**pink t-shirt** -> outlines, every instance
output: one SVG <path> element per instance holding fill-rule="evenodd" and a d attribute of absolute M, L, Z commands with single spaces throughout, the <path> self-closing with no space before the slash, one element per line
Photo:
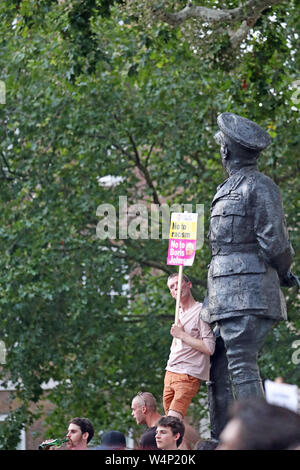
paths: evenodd
<path fill-rule="evenodd" d="M 182 374 L 187 374 L 202 380 L 209 380 L 210 356 L 199 351 L 186 344 L 185 342 L 177 338 L 173 338 L 168 362 L 166 368 L 169 371 Z M 185 332 L 194 337 L 201 339 L 212 354 L 213 354 L 215 347 L 215 338 L 209 324 L 200 319 L 200 313 L 202 306 L 201 302 L 196 302 L 191 308 L 185 311 L 179 310 L 179 319 L 183 327 Z"/>

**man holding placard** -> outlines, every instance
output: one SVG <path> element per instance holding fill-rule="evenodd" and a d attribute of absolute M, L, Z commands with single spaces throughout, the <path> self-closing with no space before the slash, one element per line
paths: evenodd
<path fill-rule="evenodd" d="M 196 249 L 198 213 L 183 213 L 172 213 L 171 219 L 169 245 L 167 264 L 179 266 L 179 272 L 171 274 L 168 279 L 168 286 L 172 297 L 176 299 L 175 320 L 171 328 L 170 333 L 173 337 L 169 359 L 167 364 L 164 383 L 163 402 L 165 414 L 175 416 L 181 419 L 185 417 L 189 404 L 198 391 L 201 380 L 209 380 L 210 357 L 215 350 L 215 338 L 209 325 L 200 318 L 202 304 L 194 299 L 192 292 L 192 284 L 189 278 L 183 274 L 183 267 L 193 265 Z"/>
<path fill-rule="evenodd" d="M 166 371 L 164 383 L 163 402 L 165 414 L 175 416 L 181 419 L 185 417 L 189 404 L 198 391 L 202 380 L 206 381 L 209 377 L 210 359 L 210 355 L 214 353 L 215 341 L 213 333 L 209 325 L 205 322 L 201 320 L 200 315 L 202 304 L 194 299 L 191 291 L 192 284 L 189 278 L 183 274 L 180 292 L 178 319 L 171 327 L 170 333 L 173 337 L 169 359 L 166 367 Z M 177 273 L 172 273 L 168 279 L 168 285 L 171 295 L 175 300 L 178 296 L 178 283 L 179 277 Z"/>

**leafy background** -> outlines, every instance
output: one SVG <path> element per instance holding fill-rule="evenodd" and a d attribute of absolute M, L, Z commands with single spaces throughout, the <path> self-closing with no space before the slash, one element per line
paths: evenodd
<path fill-rule="evenodd" d="M 96 236 L 98 206 L 106 202 L 118 209 L 120 196 L 127 197 L 128 206 L 138 202 L 146 204 L 205 204 L 205 232 L 208 228 L 210 203 L 217 185 L 225 179 L 214 138 L 217 114 L 229 110 L 254 120 L 269 130 L 273 144 L 261 156 L 259 168 L 280 186 L 291 240 L 296 253 L 293 270 L 297 274 L 299 263 L 299 105 L 297 97 L 299 82 L 299 56 L 296 52 L 299 38 L 299 1 L 283 2 L 265 10 L 238 50 L 232 50 L 225 27 L 221 32 L 192 20 L 174 28 L 151 14 L 154 2 L 99 0 L 80 1 L 14 0 L 0 4 L 0 79 L 6 84 L 6 103 L 0 106 L 0 161 L 1 165 L 0 210 L 0 334 L 7 347 L 7 359 L 1 371 L 1 381 L 15 381 L 19 406 L 11 412 L 1 428 L 0 447 L 12 450 L 17 444 L 19 430 L 30 425 L 43 410 L 29 411 L 31 404 L 38 403 L 43 394 L 41 384 L 53 379 L 57 384 L 48 397 L 56 406 L 45 422 L 46 436 L 59 435 L 65 431 L 68 420 L 75 416 L 89 416 L 97 431 L 116 429 L 138 433 L 130 414 L 131 399 L 140 390 L 152 391 L 161 406 L 164 370 L 171 341 L 169 332 L 175 306 L 166 289 L 167 274 L 173 270 L 166 265 L 167 239 L 101 240 Z M 290 320 L 278 325 L 268 339 L 259 359 L 263 379 L 282 376 L 286 382 L 300 384 L 299 368 L 292 362 L 293 342 L 300 336 L 299 297 L 295 291 L 284 289 Z M 193 281 L 195 298 L 202 300 L 205 294 L 209 248 L 206 240 L 192 267 L 187 270 Z M 191 422 L 196 425 L 205 411 L 205 385 L 190 408 Z M 159 2 L 170 11 L 180 10 L 186 2 Z M 112 187 L 99 184 L 99 179 L 109 176 L 120 178 Z M 221 7 L 217 1 L 193 2 L 210 7 Z M 222 7 L 233 8 L 239 3 L 224 1 Z"/>

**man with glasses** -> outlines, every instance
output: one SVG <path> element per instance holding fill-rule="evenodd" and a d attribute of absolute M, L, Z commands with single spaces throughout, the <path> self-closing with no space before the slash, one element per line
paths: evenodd
<path fill-rule="evenodd" d="M 173 324 L 171 328 L 170 333 L 173 337 L 170 353 L 166 369 L 164 383 L 163 402 L 165 414 L 170 416 L 174 416 L 182 420 L 186 415 L 189 404 L 198 391 L 201 381 L 206 381 L 209 379 L 210 357 L 214 352 L 215 344 L 215 339 L 212 331 L 208 323 L 204 322 L 200 317 L 202 304 L 194 299 L 191 291 L 192 287 L 192 283 L 188 277 L 184 275 L 182 281 L 180 300 L 179 319 L 177 324 Z M 178 273 L 172 273 L 168 279 L 168 287 L 173 298 L 177 299 L 178 277 Z"/>
<path fill-rule="evenodd" d="M 155 398 L 150 392 L 140 392 L 133 398 L 131 407 L 132 411 L 132 415 L 136 421 L 139 425 L 145 424 L 148 428 L 142 435 L 140 439 L 139 445 L 140 449 L 147 450 L 156 449 L 157 447 L 155 439 L 156 429 L 156 424 L 161 417 L 157 410 L 157 406 Z"/>

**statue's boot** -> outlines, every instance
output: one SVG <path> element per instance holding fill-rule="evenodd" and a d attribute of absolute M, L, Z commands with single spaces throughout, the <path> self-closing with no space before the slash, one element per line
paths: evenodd
<path fill-rule="evenodd" d="M 234 393 L 236 400 L 240 400 L 249 398 L 254 397 L 264 397 L 264 392 L 261 380 L 257 380 L 253 381 L 247 381 L 239 383 L 234 383 L 233 385 L 234 389 Z"/>

